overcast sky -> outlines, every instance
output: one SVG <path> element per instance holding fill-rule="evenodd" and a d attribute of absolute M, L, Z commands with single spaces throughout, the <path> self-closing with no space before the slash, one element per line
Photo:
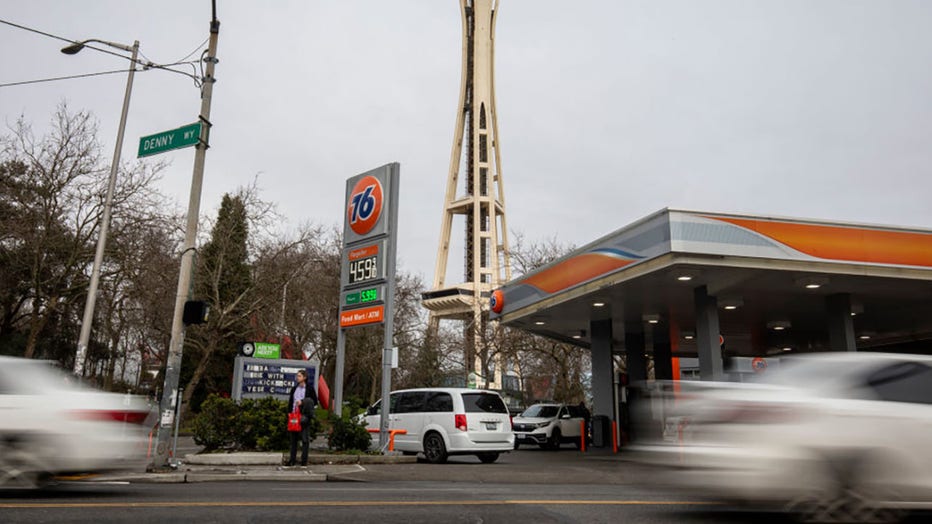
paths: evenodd
<path fill-rule="evenodd" d="M 496 84 L 508 228 L 531 239 L 581 245 L 665 207 L 932 228 L 932 2 L 896 0 L 731 0 L 501 0 L 496 37 Z M 400 266 L 432 282 L 460 79 L 461 25 L 458 0 L 333 0 L 269 1 L 219 0 L 221 26 L 212 113 L 211 147 L 207 156 L 201 212 L 215 215 L 221 196 L 257 179 L 264 198 L 277 203 L 290 228 L 304 222 L 342 225 L 344 186 L 348 177 L 392 161 L 401 162 Z M 209 36 L 210 0 L 107 0 L 3 2 L 0 18 L 73 39 L 97 38 L 128 44 L 137 38 L 146 57 L 156 63 L 172 63 L 193 51 Z M 126 75 L 112 75 L 0 89 L 0 116 L 10 126 L 22 114 L 41 132 L 60 100 L 97 115 L 106 158 L 112 153 Z M 71 57 L 58 52 L 63 42 L 0 24 L 0 83 L 125 68 L 127 61 L 90 50 Z M 201 104 L 191 79 L 161 71 L 137 73 L 122 156 L 134 159 L 140 137 L 195 121 Z M 187 204 L 194 154 L 191 148 L 156 157 L 172 162 L 159 185 L 183 209 Z M 460 252 L 453 253 L 449 284 L 460 281 Z"/>

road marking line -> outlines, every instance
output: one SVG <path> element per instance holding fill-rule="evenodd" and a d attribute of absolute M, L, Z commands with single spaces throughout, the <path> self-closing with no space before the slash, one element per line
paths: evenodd
<path fill-rule="evenodd" d="M 523 505 L 597 505 L 661 506 L 682 505 L 717 505 L 719 502 L 701 501 L 660 501 L 638 500 L 477 500 L 455 501 L 316 501 L 273 501 L 263 502 L 259 501 L 197 502 L 146 502 L 100 503 L 91 502 L 81 503 L 0 503 L 0 508 L 5 509 L 41 508 L 45 509 L 62 508 L 164 508 L 187 507 L 308 507 L 312 506 L 349 507 L 390 506 L 428 506 Z"/>

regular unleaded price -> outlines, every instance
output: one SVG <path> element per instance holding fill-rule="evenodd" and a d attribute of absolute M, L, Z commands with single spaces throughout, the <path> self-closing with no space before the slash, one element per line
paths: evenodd
<path fill-rule="evenodd" d="M 369 257 L 349 262 L 349 284 L 368 281 L 379 278 L 378 269 L 378 256 Z"/>

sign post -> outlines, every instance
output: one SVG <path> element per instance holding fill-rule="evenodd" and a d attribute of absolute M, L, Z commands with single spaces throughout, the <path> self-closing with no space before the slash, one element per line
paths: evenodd
<path fill-rule="evenodd" d="M 398 200 L 400 164 L 391 163 L 348 179 L 346 184 L 343 247 L 341 261 L 341 288 L 334 392 L 335 414 L 342 415 L 343 380 L 345 357 L 345 330 L 355 327 L 384 324 L 384 339 L 382 359 L 382 406 L 388 406 L 391 386 L 392 352 Z M 380 421 L 380 449 L 386 449 L 389 442 L 388 409 L 382 409 Z"/>
<path fill-rule="evenodd" d="M 211 21 L 208 51 L 204 61 L 206 65 L 201 96 L 201 110 L 198 121 L 204 124 L 199 126 L 200 138 L 196 148 L 189 201 L 186 220 L 185 237 L 181 253 L 181 261 L 172 322 L 171 335 L 165 366 L 163 393 L 159 409 L 161 416 L 161 422 L 157 435 L 157 442 L 153 460 L 147 469 L 157 471 L 169 466 L 169 452 L 168 445 L 171 425 L 174 421 L 174 401 L 181 401 L 174 396 L 179 384 L 183 353 L 184 339 L 183 311 L 191 290 L 191 281 L 194 268 L 194 261 L 201 194 L 208 141 L 208 130 L 210 126 L 210 112 L 215 73 L 217 49 L 220 23 L 214 10 L 214 16 Z"/>

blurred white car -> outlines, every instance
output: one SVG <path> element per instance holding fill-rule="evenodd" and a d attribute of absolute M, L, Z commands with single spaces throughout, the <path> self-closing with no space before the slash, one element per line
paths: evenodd
<path fill-rule="evenodd" d="M 666 479 L 678 488 L 691 488 L 718 498 L 779 506 L 810 522 L 891 522 L 901 518 L 907 509 L 932 509 L 932 357 L 895 354 L 863 353 L 823 353 L 782 360 L 780 369 L 755 384 L 685 382 L 660 384 L 663 393 L 641 401 L 639 419 L 651 419 L 660 426 L 653 441 L 633 447 L 634 455 L 647 462 L 668 466 Z"/>
<path fill-rule="evenodd" d="M 150 413 L 146 401 L 137 396 L 100 392 L 78 384 L 75 378 L 54 367 L 50 362 L 0 356 L 0 487 L 39 487 L 63 475 L 89 474 L 142 466 L 146 457 L 146 429 L 143 423 Z"/>

